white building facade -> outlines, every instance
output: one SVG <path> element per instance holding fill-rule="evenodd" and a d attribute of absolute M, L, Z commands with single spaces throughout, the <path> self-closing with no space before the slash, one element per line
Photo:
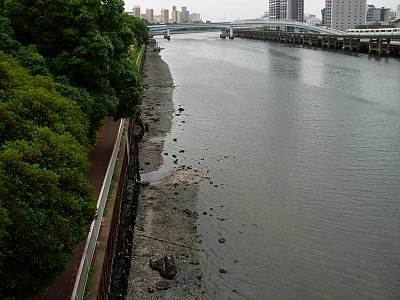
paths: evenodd
<path fill-rule="evenodd" d="M 189 16 L 189 21 L 192 23 L 198 23 L 202 21 L 201 19 L 201 15 L 197 13 L 191 13 Z"/>
<path fill-rule="evenodd" d="M 348 29 L 354 28 L 359 25 L 365 25 L 366 20 L 367 6 L 367 0 L 326 0 L 325 21 L 325 26 L 338 30 L 345 31 Z"/>
<path fill-rule="evenodd" d="M 303 22 L 304 20 L 304 0 L 269 0 L 269 20 L 290 20 L 294 21 Z"/>

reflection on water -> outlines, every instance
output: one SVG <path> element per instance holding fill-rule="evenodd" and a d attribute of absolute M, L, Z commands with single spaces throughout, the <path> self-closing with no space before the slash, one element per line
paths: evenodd
<path fill-rule="evenodd" d="M 175 85 L 179 85 L 174 95 L 175 104 L 185 107 L 185 114 L 174 119 L 173 129 L 167 139 L 165 152 L 178 154 L 180 163 L 210 172 L 210 180 L 200 184 L 199 212 L 207 211 L 207 215 L 201 214 L 199 225 L 204 253 L 202 260 L 206 296 L 216 299 L 400 299 L 400 68 L 397 59 L 369 60 L 366 55 L 348 56 L 340 54 L 245 40 L 219 40 L 216 33 L 172 36 L 171 42 L 160 40 L 163 58 L 170 66 Z M 165 170 L 174 165 L 166 157 Z M 219 268 L 227 269 L 227 274 L 218 273 Z M 226 239 L 225 244 L 218 241 L 222 237 Z"/>

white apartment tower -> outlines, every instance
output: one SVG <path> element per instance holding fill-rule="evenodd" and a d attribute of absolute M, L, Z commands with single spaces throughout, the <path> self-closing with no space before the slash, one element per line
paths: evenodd
<path fill-rule="evenodd" d="M 367 0 L 326 0 L 325 13 L 325 26 L 338 30 L 345 31 L 350 28 L 354 28 L 358 25 L 364 25 L 366 21 L 367 4 Z"/>
<path fill-rule="evenodd" d="M 269 0 L 269 18 L 272 20 L 290 20 L 294 21 L 303 22 L 304 20 L 304 0 Z"/>

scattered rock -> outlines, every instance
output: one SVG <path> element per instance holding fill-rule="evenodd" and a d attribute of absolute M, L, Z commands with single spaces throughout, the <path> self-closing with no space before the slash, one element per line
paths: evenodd
<path fill-rule="evenodd" d="M 168 153 L 164 153 L 165 157 L 166 156 L 170 155 Z"/>
<path fill-rule="evenodd" d="M 170 279 L 172 279 L 176 276 L 177 272 L 177 271 L 174 259 L 172 255 L 168 255 L 164 257 L 165 268 L 165 272 L 164 274 L 160 274 L 165 278 Z"/>
<path fill-rule="evenodd" d="M 178 158 L 177 157 L 175 154 L 171 156 L 174 158 Z"/>
<path fill-rule="evenodd" d="M 163 278 L 172 279 L 176 276 L 177 272 L 177 271 L 174 259 L 172 255 L 166 255 L 164 258 L 160 259 L 154 259 L 150 260 L 150 267 L 154 270 L 159 271 L 160 274 Z"/>
<path fill-rule="evenodd" d="M 205 210 L 203 213 L 203 215 L 207 215 L 208 214 Z"/>
<path fill-rule="evenodd" d="M 184 150 L 180 150 L 179 153 L 184 153 L 186 151 Z"/>
<path fill-rule="evenodd" d="M 150 261 L 150 267 L 154 270 L 161 272 L 163 272 L 165 268 L 164 263 L 164 259 L 153 259 L 151 260 Z"/>
<path fill-rule="evenodd" d="M 146 166 L 150 165 L 150 162 L 145 162 L 145 165 L 148 165 Z"/>
<path fill-rule="evenodd" d="M 193 260 L 188 263 L 191 265 L 198 265 L 201 263 L 197 260 Z"/>
<path fill-rule="evenodd" d="M 156 288 L 159 290 L 167 290 L 171 288 L 171 283 L 167 281 L 163 280 L 161 281 L 160 281 L 156 284 Z"/>
<path fill-rule="evenodd" d="M 147 287 L 149 288 L 147 289 L 148 293 L 152 294 L 153 293 L 156 291 L 151 287 Z"/>
<path fill-rule="evenodd" d="M 179 112 L 183 112 L 184 110 L 185 109 L 180 107 L 178 110 Z"/>
<path fill-rule="evenodd" d="M 221 243 L 221 244 L 226 242 L 226 239 L 225 238 L 222 238 L 218 239 L 218 242 Z"/>
<path fill-rule="evenodd" d="M 173 141 L 176 142 L 177 142 L 177 138 L 174 138 Z"/>
<path fill-rule="evenodd" d="M 221 268 L 219 269 L 219 273 L 224 274 L 228 273 L 227 272 L 225 269 Z"/>

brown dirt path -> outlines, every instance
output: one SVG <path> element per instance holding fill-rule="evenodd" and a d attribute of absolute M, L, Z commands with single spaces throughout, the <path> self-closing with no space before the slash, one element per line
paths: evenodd
<path fill-rule="evenodd" d="M 111 117 L 105 121 L 104 126 L 99 130 L 99 134 L 97 142 L 89 155 L 89 159 L 92 165 L 88 172 L 88 179 L 93 188 L 93 197 L 95 197 L 96 201 L 100 193 L 104 179 L 113 150 L 117 136 L 119 127 L 121 121 L 114 121 Z M 86 237 L 79 246 L 74 251 L 70 266 L 55 282 L 53 286 L 46 291 L 32 298 L 34 300 L 55 300 L 70 299 L 71 297 L 76 277 L 79 267 L 84 247 L 86 242 Z"/>

